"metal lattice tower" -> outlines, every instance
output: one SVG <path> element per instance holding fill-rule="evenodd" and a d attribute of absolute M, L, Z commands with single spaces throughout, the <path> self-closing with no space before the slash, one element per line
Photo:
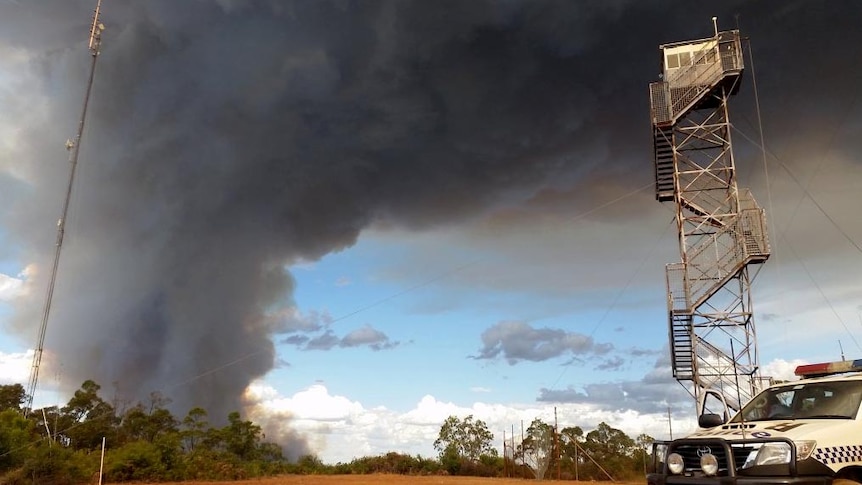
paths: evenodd
<path fill-rule="evenodd" d="M 100 21 L 101 5 L 101 0 L 98 0 L 93 17 L 92 25 L 90 30 L 88 47 L 91 57 L 91 61 L 88 80 L 81 114 L 75 139 L 66 141 L 66 147 L 69 154 L 70 169 L 67 187 L 61 216 L 57 224 L 57 236 L 55 246 L 55 253 L 41 318 L 36 348 L 34 352 L 28 384 L 24 412 L 26 416 L 32 409 L 34 396 L 38 383 L 39 372 L 44 349 L 44 345 L 60 260 L 65 231 L 65 225 L 70 204 L 78 160 L 79 150 L 83 135 L 88 105 L 92 89 L 97 59 L 100 52 L 102 31 L 106 28 Z"/>
<path fill-rule="evenodd" d="M 769 254 L 765 215 L 748 190 L 737 188 L 727 100 L 738 91 L 744 67 L 739 30 L 719 32 L 716 27 L 714 37 L 662 45 L 663 80 L 650 84 L 657 200 L 675 203 L 681 261 L 666 266 L 669 335 L 673 375 L 697 399 L 706 388 L 722 390 L 731 408 L 737 409 L 759 390 L 764 380 L 759 372 L 749 266 L 766 262 Z"/>

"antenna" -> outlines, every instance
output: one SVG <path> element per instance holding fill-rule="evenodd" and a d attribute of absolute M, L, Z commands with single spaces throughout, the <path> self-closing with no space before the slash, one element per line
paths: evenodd
<path fill-rule="evenodd" d="M 104 25 L 99 22 L 99 18 L 101 7 L 101 0 L 98 0 L 97 5 L 94 12 L 93 23 L 90 30 L 90 35 L 88 47 L 91 51 L 98 48 L 100 37 L 101 32 L 105 29 Z"/>
<path fill-rule="evenodd" d="M 840 339 L 839 338 L 838 342 L 841 355 L 841 359 L 842 361 L 846 361 L 845 355 L 843 349 Z"/>
<path fill-rule="evenodd" d="M 103 24 L 99 21 L 101 0 L 98 0 L 91 27 L 88 48 L 92 57 L 88 81 L 85 93 L 81 116 L 79 121 L 77 134 L 74 140 L 67 140 L 65 147 L 69 153 L 70 173 L 61 216 L 57 223 L 57 236 L 55 246 L 55 252 L 52 269 L 43 309 L 36 349 L 34 353 L 26 398 L 27 402 L 24 411 L 25 417 L 31 412 L 34 396 L 38 381 L 39 370 L 44 348 L 44 344 L 58 270 L 65 231 L 65 224 L 70 204 L 80 146 L 83 134 L 88 106 L 94 78 L 96 63 L 100 51 L 101 41 L 101 35 L 105 28 Z"/>

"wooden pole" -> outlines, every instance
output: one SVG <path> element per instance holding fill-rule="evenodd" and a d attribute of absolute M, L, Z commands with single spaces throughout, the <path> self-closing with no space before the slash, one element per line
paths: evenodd
<path fill-rule="evenodd" d="M 672 424 L 671 411 L 670 406 L 667 407 L 668 417 L 669 435 L 671 442 L 673 439 Z"/>
<path fill-rule="evenodd" d="M 504 454 L 503 452 L 504 464 L 504 476 L 508 478 L 509 477 L 508 470 L 508 461 L 507 446 L 505 430 L 503 430 L 503 448 Z"/>
<path fill-rule="evenodd" d="M 99 481 L 99 485 L 102 485 L 103 475 L 104 462 L 105 448 L 106 439 L 104 436 L 102 442 L 101 458 L 100 462 Z"/>
<path fill-rule="evenodd" d="M 515 438 L 514 425 L 512 425 L 511 432 L 511 442 L 512 456 L 512 477 L 514 478 L 516 474 L 516 461 L 515 456 L 516 458 Z"/>
<path fill-rule="evenodd" d="M 578 463 L 579 459 L 578 455 L 579 447 L 577 436 L 574 437 L 575 449 L 575 458 L 574 462 L 575 468 L 575 480 L 579 482 L 578 467 Z"/>
<path fill-rule="evenodd" d="M 524 430 L 523 421 L 522 419 L 520 423 L 521 425 L 521 441 L 522 463 L 522 478 L 526 478 L 526 468 L 524 448 L 523 443 L 524 445 Z"/>
<path fill-rule="evenodd" d="M 559 435 L 558 426 L 557 409 L 555 405 L 554 410 L 555 421 L 554 432 L 554 441 L 555 455 L 557 467 L 557 480 L 561 480 L 561 452 L 559 444 Z"/>

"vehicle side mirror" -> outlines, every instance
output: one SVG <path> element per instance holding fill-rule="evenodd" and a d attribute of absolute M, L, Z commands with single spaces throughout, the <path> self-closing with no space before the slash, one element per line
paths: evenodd
<path fill-rule="evenodd" d="M 708 413 L 707 414 L 703 414 L 698 417 L 698 426 L 702 428 L 712 428 L 724 424 L 724 419 L 721 415 Z"/>

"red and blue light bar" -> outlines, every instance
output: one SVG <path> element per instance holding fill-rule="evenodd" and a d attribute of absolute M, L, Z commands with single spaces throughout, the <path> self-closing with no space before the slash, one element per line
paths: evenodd
<path fill-rule="evenodd" d="M 841 361 L 802 365 L 798 366 L 795 371 L 795 375 L 802 377 L 816 377 L 849 372 L 862 371 L 862 359 L 858 359 L 851 361 Z"/>

